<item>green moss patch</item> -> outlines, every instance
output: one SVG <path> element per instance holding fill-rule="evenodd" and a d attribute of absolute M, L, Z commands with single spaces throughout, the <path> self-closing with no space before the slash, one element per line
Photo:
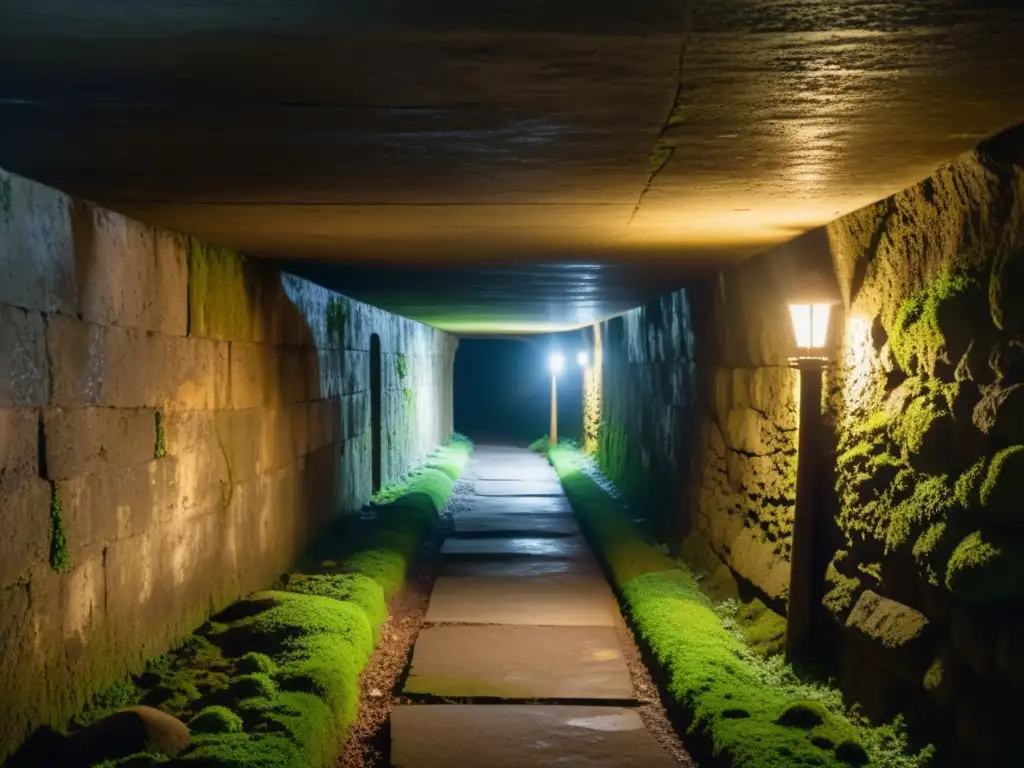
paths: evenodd
<path fill-rule="evenodd" d="M 981 484 L 979 497 L 983 510 L 987 516 L 995 520 L 1011 522 L 1024 523 L 1024 514 L 1020 513 L 1021 502 L 1020 483 L 1024 473 L 1024 445 L 1016 445 L 1000 451 L 993 457 L 984 480 Z"/>
<path fill-rule="evenodd" d="M 71 560 L 63 517 L 63 510 L 62 501 L 56 483 L 51 483 L 51 530 L 50 553 L 50 564 L 54 571 L 65 574 L 71 570 Z"/>
<path fill-rule="evenodd" d="M 589 540 L 608 568 L 636 630 L 651 650 L 667 681 L 667 692 L 689 722 L 689 733 L 700 736 L 712 759 L 723 765 L 759 768 L 782 766 L 826 766 L 832 768 L 871 761 L 878 766 L 923 766 L 927 753 L 914 760 L 878 746 L 884 741 L 848 715 L 836 690 L 802 682 L 777 656 L 766 660 L 753 653 L 738 633 L 729 630 L 691 573 L 646 541 L 624 510 L 583 471 L 583 456 L 561 445 L 548 453 Z"/>
<path fill-rule="evenodd" d="M 889 335 L 889 342 L 896 361 L 904 371 L 914 374 L 921 370 L 931 373 L 938 359 L 948 359 L 951 344 L 950 333 L 966 314 L 965 304 L 980 290 L 978 279 L 964 272 L 948 271 L 938 276 L 927 288 L 908 298 L 901 303 Z"/>
<path fill-rule="evenodd" d="M 282 579 L 281 588 L 257 592 L 222 611 L 170 654 L 152 659 L 143 673 L 112 688 L 109 696 L 98 698 L 79 720 L 83 725 L 126 705 L 141 703 L 160 708 L 190 724 L 194 743 L 174 764 L 215 768 L 306 768 L 336 764 L 348 728 L 358 715 L 359 675 L 371 655 L 387 615 L 386 601 L 400 589 L 419 545 L 436 520 L 471 452 L 471 444 L 460 436 L 432 454 L 429 466 L 409 477 L 403 492 L 379 509 L 375 520 L 348 520 L 321 539 L 318 545 L 330 554 L 310 559 L 318 565 Z M 152 765 L 155 758 L 138 755 L 139 765 Z"/>
<path fill-rule="evenodd" d="M 154 453 L 157 459 L 167 456 L 167 444 L 163 413 L 159 409 L 155 413 L 155 431 L 156 435 Z"/>
<path fill-rule="evenodd" d="M 861 578 L 844 574 L 839 568 L 837 564 L 846 558 L 847 554 L 845 551 L 840 551 L 826 569 L 826 581 L 830 588 L 823 598 L 822 603 L 830 612 L 837 616 L 844 614 L 852 608 L 855 599 L 861 587 Z"/>
<path fill-rule="evenodd" d="M 242 732 L 244 728 L 243 719 L 225 706 L 210 706 L 200 711 L 189 721 L 188 726 L 192 734 L 211 734 L 234 733 Z"/>
<path fill-rule="evenodd" d="M 964 601 L 976 605 L 988 605 L 1004 602 L 1018 602 L 1024 599 L 1024 544 L 1018 536 L 992 528 L 984 528 L 975 531 L 963 538 L 954 550 L 947 564 L 945 582 L 950 591 Z"/>
<path fill-rule="evenodd" d="M 335 345 L 339 349 L 344 347 L 344 332 L 346 321 L 346 314 L 343 302 L 339 297 L 333 297 L 328 300 L 325 311 L 325 325 L 327 334 L 329 341 Z"/>

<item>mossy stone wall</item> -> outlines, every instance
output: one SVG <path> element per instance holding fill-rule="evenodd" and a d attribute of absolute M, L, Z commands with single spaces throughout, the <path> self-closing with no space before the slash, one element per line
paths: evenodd
<path fill-rule="evenodd" d="M 795 485 L 799 380 L 787 361 L 796 351 L 787 305 L 813 274 L 835 302 L 828 343 L 835 361 L 828 369 L 821 410 L 833 439 L 823 452 L 827 493 L 819 513 L 823 519 L 821 617 L 838 638 L 836 668 L 846 692 L 876 718 L 906 713 L 918 734 L 941 741 L 967 765 L 998 764 L 1014 733 L 1009 713 L 1016 710 L 1024 685 L 1019 656 L 1024 608 L 1024 514 L 1019 503 L 1024 463 L 1024 129 L 999 136 L 940 169 L 920 184 L 602 325 L 605 347 L 598 460 L 641 517 L 647 516 L 669 546 L 700 555 L 698 564 L 718 585 L 758 597 L 781 614 L 786 609 Z"/>
<path fill-rule="evenodd" d="M 842 667 L 847 684 L 883 711 L 903 702 L 953 737 L 966 764 L 997 764 L 1013 735 L 1009 716 L 1023 693 L 1011 656 L 999 651 L 1010 643 L 1024 605 L 1024 515 L 1018 502 L 1024 487 L 1018 459 L 1024 454 L 1024 421 L 1019 410 L 1024 381 L 1024 328 L 1021 323 L 1024 276 L 1024 134 L 1020 129 L 999 136 L 937 171 L 921 184 L 833 222 L 827 232 L 844 299 L 845 319 L 828 407 L 838 437 L 835 479 L 839 540 L 829 572 L 827 608 L 845 638 Z M 869 594 L 878 593 L 918 617 L 900 638 L 881 630 L 898 626 L 893 607 L 873 621 L 878 631 L 865 634 L 853 615 Z"/>
<path fill-rule="evenodd" d="M 638 515 L 644 516 L 647 527 L 668 539 L 676 538 L 678 498 L 685 488 L 684 480 L 694 459 L 689 435 L 680 426 L 692 422 L 697 405 L 696 365 L 691 310 L 686 292 L 679 291 L 600 325 L 601 353 L 595 360 L 594 376 L 600 376 L 600 387 L 593 387 L 587 392 L 599 391 L 599 400 L 589 403 L 588 418 L 597 421 L 596 459 L 604 472 L 624 495 Z"/>
<path fill-rule="evenodd" d="M 0 709 L 0 762 L 37 726 L 62 723 L 94 694 L 198 627 L 212 612 L 276 579 L 332 518 L 358 508 L 371 494 L 369 370 L 371 334 L 379 334 L 386 367 L 402 354 L 406 373 L 401 385 L 385 372 L 383 423 L 386 436 L 385 482 L 403 475 L 452 431 L 451 375 L 456 340 L 443 333 L 356 302 L 232 252 L 147 226 L 0 170 L 0 483 Z"/>

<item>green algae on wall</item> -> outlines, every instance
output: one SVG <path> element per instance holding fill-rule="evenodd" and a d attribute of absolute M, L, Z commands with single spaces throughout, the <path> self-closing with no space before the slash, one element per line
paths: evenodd
<path fill-rule="evenodd" d="M 329 341 L 333 343 L 339 349 L 344 347 L 344 334 L 347 317 L 343 302 L 337 297 L 332 296 L 327 302 L 325 313 L 325 327 Z"/>
<path fill-rule="evenodd" d="M 166 432 L 164 424 L 164 419 L 162 411 L 156 409 L 155 414 L 155 427 L 156 435 L 154 453 L 156 459 L 164 458 L 167 454 L 167 447 Z"/>
<path fill-rule="evenodd" d="M 258 319 L 253 311 L 259 289 L 253 276 L 247 273 L 244 257 L 232 250 L 209 246 L 194 238 L 187 238 L 188 267 L 189 334 L 193 336 L 255 341 L 255 329 Z"/>
<path fill-rule="evenodd" d="M 51 533 L 49 562 L 54 571 L 61 573 L 66 573 L 70 571 L 72 566 L 63 516 L 63 506 L 60 494 L 56 483 L 51 483 Z"/>
<path fill-rule="evenodd" d="M 1009 672 L 995 651 L 1024 595 L 1024 520 L 1018 500 L 1024 495 L 1024 473 L 1016 447 L 1024 444 L 1024 340 L 1019 297 L 1024 289 L 1024 232 L 1019 225 L 1022 208 L 1021 146 L 978 149 L 936 172 L 930 180 L 830 224 L 829 244 L 845 303 L 835 386 L 829 397 L 829 410 L 838 438 L 836 472 L 838 550 L 846 554 L 830 567 L 824 605 L 839 629 L 842 680 L 874 717 L 897 700 L 915 701 L 915 717 L 950 739 L 951 760 L 967 765 L 1002 764 L 1001 754 L 1016 751 L 1005 714 L 1023 692 L 1009 683 Z M 850 617 L 856 606 L 870 607 L 869 592 L 901 607 L 903 614 L 928 623 L 910 645 L 889 649 L 877 629 L 886 618 L 881 611 Z"/>
<path fill-rule="evenodd" d="M 1000 523 L 1015 515 L 1021 472 L 1002 473 L 1004 463 L 1014 464 L 1024 448 L 1012 445 L 985 456 L 990 441 L 979 430 L 976 403 L 981 399 L 983 386 L 972 380 L 981 374 L 964 375 L 964 362 L 979 337 L 990 341 L 995 333 L 983 308 L 984 281 L 975 274 L 947 269 L 920 291 L 901 301 L 886 343 L 905 378 L 893 389 L 871 389 L 884 399 L 858 405 L 870 415 L 847 421 L 840 433 L 836 488 L 842 503 L 837 521 L 847 540 L 847 548 L 856 551 L 858 543 L 872 539 L 881 543 L 887 556 L 908 549 L 924 581 L 936 586 L 943 584 L 960 597 L 971 602 L 989 602 L 982 593 L 991 580 L 983 576 L 1002 556 L 1002 550 L 981 546 L 970 536 L 959 541 L 980 516 Z M 884 564 L 876 581 L 884 583 Z M 876 375 L 892 377 L 883 367 Z M 845 602 L 831 600 L 830 610 Z"/>

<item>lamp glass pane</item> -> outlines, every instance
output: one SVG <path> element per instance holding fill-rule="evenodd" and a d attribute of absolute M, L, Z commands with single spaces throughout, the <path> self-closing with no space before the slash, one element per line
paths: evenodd
<path fill-rule="evenodd" d="M 801 348 L 810 348 L 812 339 L 812 312 L 811 305 L 803 304 L 790 304 L 790 310 L 794 331 L 797 346 Z"/>
<path fill-rule="evenodd" d="M 814 348 L 823 348 L 827 340 L 827 333 L 830 311 L 830 304 L 815 304 L 812 308 L 812 336 L 810 345 Z"/>

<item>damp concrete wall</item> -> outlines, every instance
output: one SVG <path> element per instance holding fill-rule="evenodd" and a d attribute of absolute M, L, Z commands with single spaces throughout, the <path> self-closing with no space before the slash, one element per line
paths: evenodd
<path fill-rule="evenodd" d="M 836 297 L 821 413 L 831 435 L 821 457 L 826 491 L 817 512 L 824 525 L 817 554 L 821 566 L 815 592 L 823 641 L 834 650 L 833 665 L 845 693 L 876 720 L 906 713 L 917 736 L 939 742 L 964 765 L 1002 764 L 1013 739 L 1012 713 L 1024 690 L 1020 652 L 1024 636 L 1024 520 L 1019 503 L 1024 453 L 1024 222 L 1024 134 L 1018 130 L 1002 135 L 952 162 L 916 186 L 600 326 L 605 363 L 601 375 L 598 461 L 657 534 L 707 574 L 705 582 L 716 594 L 759 600 L 783 614 L 788 596 L 798 428 L 798 379 L 787 360 L 795 351 L 787 303 L 807 273 L 825 274 Z"/>
<path fill-rule="evenodd" d="M 41 724 L 60 725 L 92 695 L 163 651 L 221 607 L 274 581 L 333 518 L 358 509 L 371 496 L 371 335 L 380 339 L 382 394 L 381 466 L 384 483 L 397 479 L 451 433 L 454 338 L 426 326 L 372 308 L 236 254 L 150 227 L 0 170 L 0 691 L 0 760 Z"/>

